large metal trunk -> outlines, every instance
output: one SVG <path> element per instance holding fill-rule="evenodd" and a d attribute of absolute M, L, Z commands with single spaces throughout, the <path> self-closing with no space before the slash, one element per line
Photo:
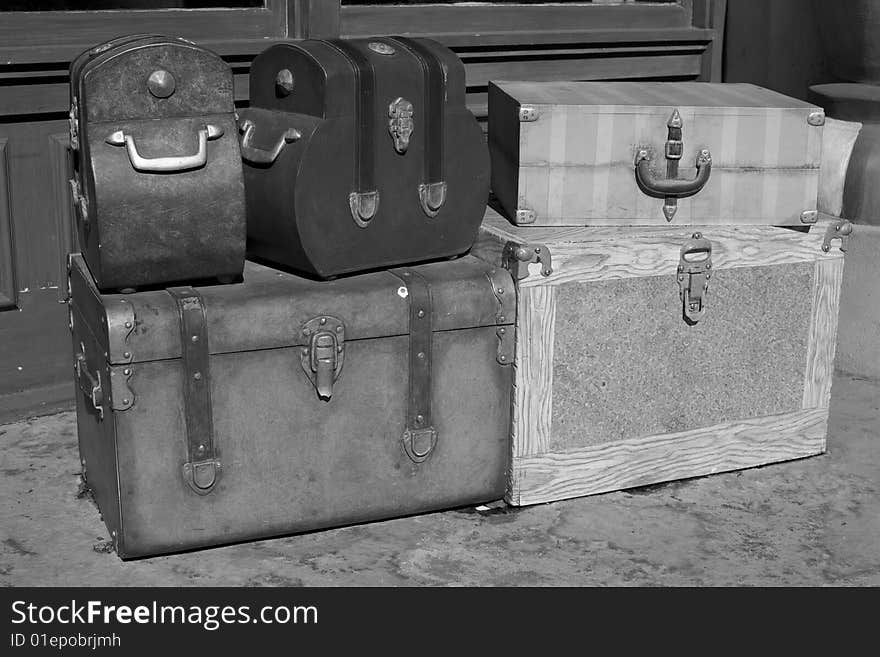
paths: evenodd
<path fill-rule="evenodd" d="M 184 295 L 152 290 L 128 295 L 100 295 L 81 257 L 71 257 L 71 318 L 78 383 L 77 416 L 83 470 L 121 557 L 133 557 L 258 538 L 499 499 L 503 495 L 508 461 L 514 289 L 511 276 L 472 257 L 320 283 L 247 262 L 243 283 L 190 289 Z M 186 314 L 201 307 L 204 324 Z"/>
<path fill-rule="evenodd" d="M 234 111 L 231 69 L 217 55 L 185 40 L 153 35 L 135 35 L 108 42 L 83 53 L 71 64 L 71 145 L 75 155 L 75 173 L 71 182 L 83 255 L 101 289 L 110 290 L 213 278 L 232 280 L 242 275 L 246 241 L 243 176 Z"/>
<path fill-rule="evenodd" d="M 497 82 L 489 85 L 489 140 L 492 159 L 492 187 L 510 220 L 519 225 L 696 225 L 719 224 L 798 225 L 815 222 L 824 112 L 817 106 L 748 84 L 595 82 Z"/>
<path fill-rule="evenodd" d="M 848 235 L 848 224 L 821 220 L 808 232 L 764 226 L 683 228 L 677 227 L 607 228 L 515 227 L 493 212 L 486 218 L 474 253 L 498 266 L 504 264 L 517 273 L 518 289 L 511 477 L 507 497 L 512 504 L 524 505 L 715 473 L 818 454 L 824 452 L 844 255 L 835 236 Z"/>
<path fill-rule="evenodd" d="M 474 241 L 488 195 L 489 171 L 488 149 L 478 124 L 465 104 L 464 66 L 453 52 L 432 40 L 379 37 L 368 40 L 310 40 L 270 47 L 253 61 L 250 79 L 251 108 L 241 112 L 242 142 L 248 213 L 248 249 L 251 254 L 322 277 L 464 254 Z"/>

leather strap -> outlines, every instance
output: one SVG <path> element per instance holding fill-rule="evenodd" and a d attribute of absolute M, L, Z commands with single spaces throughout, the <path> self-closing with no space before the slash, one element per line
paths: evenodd
<path fill-rule="evenodd" d="M 187 483 L 196 493 L 203 495 L 212 491 L 220 475 L 220 462 L 214 444 L 209 352 L 206 315 L 203 301 L 199 293 L 192 287 L 176 287 L 166 289 L 177 304 L 182 347 L 182 360 L 187 459 L 183 466 L 183 476 Z"/>
<path fill-rule="evenodd" d="M 357 133 L 355 144 L 354 193 L 355 195 L 378 198 L 375 176 L 375 148 L 374 139 L 376 131 L 375 100 L 375 72 L 372 64 L 366 55 L 360 51 L 348 41 L 341 39 L 328 39 L 327 43 L 343 55 L 351 64 L 355 78 L 355 124 Z M 371 211 L 360 217 L 364 222 L 369 221 L 375 214 L 378 204 L 377 199 Z"/>
<path fill-rule="evenodd" d="M 435 216 L 445 201 L 446 193 L 444 166 L 446 79 L 442 63 L 436 55 L 422 40 L 399 36 L 390 38 L 413 55 L 419 62 L 423 70 L 424 80 L 424 89 L 423 104 L 425 114 L 424 121 L 425 143 L 421 191 L 423 210 L 430 216 Z"/>
<path fill-rule="evenodd" d="M 402 439 L 403 448 L 412 461 L 418 463 L 425 461 L 431 454 L 436 446 L 437 434 L 433 426 L 431 398 L 432 392 L 432 364 L 433 314 L 430 288 L 426 279 L 415 270 L 408 268 L 392 269 L 390 272 L 402 281 L 408 290 L 407 297 L 409 304 L 409 351 L 408 398 L 405 429 Z"/>

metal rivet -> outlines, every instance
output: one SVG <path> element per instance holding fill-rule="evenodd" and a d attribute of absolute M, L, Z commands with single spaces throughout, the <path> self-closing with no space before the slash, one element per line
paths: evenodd
<path fill-rule="evenodd" d="M 830 246 L 828 245 L 824 245 L 821 247 L 822 251 L 827 252 L 830 250 Z"/>
<path fill-rule="evenodd" d="M 310 335 L 311 332 L 309 328 L 307 327 L 302 329 L 302 334 L 306 336 Z"/>
<path fill-rule="evenodd" d="M 700 239 L 702 238 L 702 234 L 700 232 L 696 232 L 692 234 L 692 239 Z"/>
<path fill-rule="evenodd" d="M 502 316 L 499 316 L 498 321 L 502 322 L 502 323 L 506 321 L 506 319 L 504 315 L 500 315 Z"/>
<path fill-rule="evenodd" d="M 320 317 L 320 324 L 322 325 L 326 324 L 327 320 L 327 318 L 326 317 L 322 317 L 321 319 Z"/>
<path fill-rule="evenodd" d="M 498 332 L 502 335 L 506 334 L 506 329 L 504 328 L 500 328 Z"/>
<path fill-rule="evenodd" d="M 123 357 L 127 359 L 130 358 L 131 358 L 131 353 L 129 352 L 124 352 Z"/>
<path fill-rule="evenodd" d="M 711 269 L 711 264 L 712 263 L 708 262 L 706 264 L 706 269 Z"/>
<path fill-rule="evenodd" d="M 419 352 L 417 355 L 418 358 L 420 359 L 424 359 L 425 357 L 425 353 L 423 352 Z"/>
<path fill-rule="evenodd" d="M 541 253 L 541 248 L 539 247 L 537 247 L 534 249 L 535 253 Z"/>
<path fill-rule="evenodd" d="M 152 95 L 158 98 L 167 98 L 173 94 L 176 86 L 176 82 L 173 75 L 167 71 L 160 69 L 151 73 L 148 79 L 147 84 L 149 90 Z"/>
<path fill-rule="evenodd" d="M 336 332 L 338 333 L 342 333 L 343 331 L 344 330 L 342 325 L 340 325 L 336 327 Z"/>
<path fill-rule="evenodd" d="M 418 424 L 422 424 L 424 421 L 424 416 L 420 414 L 416 416 L 416 421 Z"/>
<path fill-rule="evenodd" d="M 124 375 L 129 376 L 131 372 L 130 368 L 125 368 L 123 371 Z"/>
<path fill-rule="evenodd" d="M 197 449 L 197 450 L 199 453 L 203 453 L 205 450 L 205 446 L 201 444 L 200 444 Z"/>
<path fill-rule="evenodd" d="M 193 375 L 193 379 L 198 380 L 196 381 L 201 380 L 202 376 L 200 372 L 195 372 Z"/>
<path fill-rule="evenodd" d="M 301 351 L 303 355 L 307 355 L 308 353 L 308 349 L 303 347 Z"/>
<path fill-rule="evenodd" d="M 506 359 L 507 359 L 505 355 L 500 355 L 499 358 L 500 361 L 506 361 Z"/>
<path fill-rule="evenodd" d="M 294 77 L 292 73 L 289 69 L 282 69 L 277 74 L 275 80 L 276 90 L 278 95 L 283 97 L 289 95 L 294 89 Z"/>
<path fill-rule="evenodd" d="M 420 309 L 417 314 L 419 318 L 423 318 L 425 315 L 425 311 Z"/>
<path fill-rule="evenodd" d="M 198 342 L 199 339 L 197 335 L 193 335 L 191 338 L 191 341 L 194 343 Z"/>
<path fill-rule="evenodd" d="M 343 349 L 343 348 L 341 345 L 337 347 L 337 353 L 342 353 Z"/>
<path fill-rule="evenodd" d="M 126 321 L 124 325 L 125 327 L 130 329 L 132 327 L 132 323 L 130 321 Z"/>
<path fill-rule="evenodd" d="M 504 293 L 504 289 L 502 288 L 498 288 L 497 291 L 498 294 L 500 295 Z"/>
<path fill-rule="evenodd" d="M 123 404 L 126 405 L 129 403 L 129 399 L 125 398 L 122 401 Z"/>

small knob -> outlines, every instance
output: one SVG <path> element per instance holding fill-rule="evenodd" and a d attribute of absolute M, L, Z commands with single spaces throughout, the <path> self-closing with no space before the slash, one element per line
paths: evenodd
<path fill-rule="evenodd" d="M 158 98 L 166 98 L 170 96 L 174 93 L 176 86 L 176 82 L 174 77 L 170 72 L 160 69 L 151 73 L 148 79 L 147 84 L 149 90 L 152 95 Z"/>
<path fill-rule="evenodd" d="M 289 69 L 282 69 L 277 73 L 275 81 L 276 88 L 276 92 L 279 97 L 285 97 L 294 91 L 294 77 L 292 73 Z"/>

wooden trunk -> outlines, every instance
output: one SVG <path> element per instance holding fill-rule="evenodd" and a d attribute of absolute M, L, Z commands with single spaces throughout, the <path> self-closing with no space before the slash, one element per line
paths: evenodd
<path fill-rule="evenodd" d="M 692 230 L 674 227 L 629 229 L 514 227 L 490 210 L 474 252 L 494 264 L 502 264 L 507 246 L 522 247 L 521 256 L 534 256 L 538 248 L 544 264 L 521 265 L 516 326 L 515 384 L 512 425 L 513 458 L 507 498 L 512 505 L 525 505 L 756 466 L 824 452 L 843 262 L 836 240 L 827 252 L 821 248 L 829 222 L 821 221 L 808 232 L 774 227 L 701 227 L 712 248 L 703 316 L 686 322 L 678 278 L 682 247 L 692 241 Z"/>
<path fill-rule="evenodd" d="M 135 557 L 353 523 L 501 499 L 508 469 L 512 341 L 504 358 L 502 334 L 513 338 L 514 288 L 510 275 L 472 257 L 324 282 L 311 281 L 248 262 L 243 283 L 186 289 L 185 297 L 162 289 L 126 295 L 99 294 L 80 256 L 71 258 L 71 322 L 77 380 L 77 418 L 82 469 L 121 557 Z M 203 318 L 199 328 L 187 317 L 201 305 Z"/>
<path fill-rule="evenodd" d="M 500 82 L 489 85 L 489 139 L 492 162 L 492 187 L 510 220 L 519 225 L 603 225 L 730 224 L 799 225 L 815 221 L 824 112 L 813 105 L 748 84 L 594 82 Z M 666 180 L 699 181 L 706 179 L 670 193 Z M 648 173 L 638 174 L 638 162 L 644 160 Z"/>

